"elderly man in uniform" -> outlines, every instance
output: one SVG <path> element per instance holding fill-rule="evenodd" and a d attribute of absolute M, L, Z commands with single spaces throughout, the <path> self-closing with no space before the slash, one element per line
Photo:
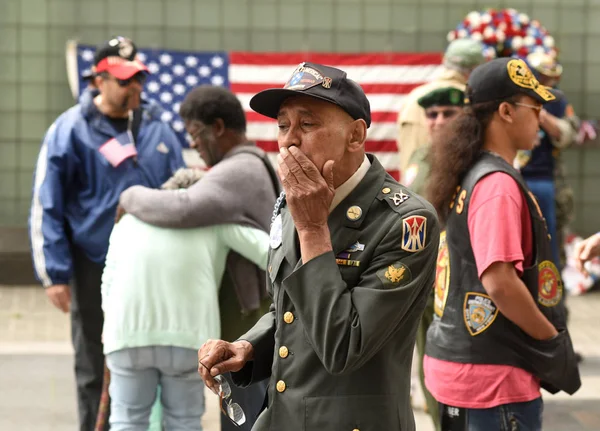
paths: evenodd
<path fill-rule="evenodd" d="M 267 408 L 257 420 L 254 430 L 305 430 L 354 429 L 415 430 L 410 401 L 410 370 L 416 332 L 433 278 L 439 235 L 437 217 L 428 203 L 393 180 L 374 156 L 365 153 L 364 145 L 371 118 L 369 103 L 362 89 L 341 70 L 317 64 L 303 63 L 296 69 L 283 89 L 268 89 L 254 96 L 250 104 L 253 110 L 278 120 L 280 154 L 278 158 L 278 171 L 285 193 L 276 206 L 271 231 L 268 289 L 274 301 L 268 313 L 248 332 L 232 344 L 218 339 L 207 342 L 199 351 L 199 371 L 208 387 L 225 396 L 219 374 L 231 370 L 235 384 L 247 385 L 270 376 Z M 226 407 L 237 420 L 235 399 L 229 399 Z"/>
<path fill-rule="evenodd" d="M 437 76 L 430 82 L 416 88 L 407 96 L 400 110 L 398 117 L 399 132 L 397 142 L 400 153 L 400 162 L 401 182 L 404 183 L 404 174 L 414 151 L 429 142 L 429 133 L 424 110 L 418 103 L 419 98 L 435 89 L 453 86 L 464 91 L 467 80 L 471 72 L 475 67 L 484 62 L 483 52 L 483 46 L 480 42 L 470 39 L 457 39 L 449 44 L 445 52 L 441 69 Z"/>

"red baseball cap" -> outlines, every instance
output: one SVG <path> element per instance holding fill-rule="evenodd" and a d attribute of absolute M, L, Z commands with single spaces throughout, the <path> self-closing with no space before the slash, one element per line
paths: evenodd
<path fill-rule="evenodd" d="M 95 73 L 107 72 L 118 79 L 128 79 L 140 72 L 150 73 L 148 69 L 137 57 L 137 49 L 134 43 L 129 39 L 119 36 L 117 36 L 98 47 L 96 51 L 94 62 L 95 66 Z"/>

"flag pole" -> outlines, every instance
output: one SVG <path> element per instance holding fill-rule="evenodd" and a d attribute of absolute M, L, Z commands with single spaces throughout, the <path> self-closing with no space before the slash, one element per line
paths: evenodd
<path fill-rule="evenodd" d="M 75 100 L 78 100 L 79 96 L 79 75 L 77 61 L 77 42 L 74 40 L 68 40 L 66 44 L 66 64 L 67 76 L 69 85 L 72 95 Z"/>

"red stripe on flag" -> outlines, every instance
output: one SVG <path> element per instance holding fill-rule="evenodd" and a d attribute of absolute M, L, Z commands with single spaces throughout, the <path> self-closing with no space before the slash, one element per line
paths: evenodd
<path fill-rule="evenodd" d="M 305 61 L 328 65 L 345 66 L 358 65 L 356 66 L 375 65 L 439 65 L 442 60 L 443 53 L 376 53 L 354 54 L 328 53 L 303 52 L 281 53 L 264 53 L 242 52 L 233 51 L 229 55 L 230 65 L 240 64 L 253 65 L 296 65 Z"/>
<path fill-rule="evenodd" d="M 384 111 L 376 111 L 371 113 L 371 118 L 373 123 L 391 122 L 395 123 L 397 120 L 398 112 Z M 267 117 L 254 111 L 246 111 L 247 122 L 273 122 L 275 128 L 275 120 L 269 117 Z M 370 127 L 377 127 L 375 124 Z"/>
<path fill-rule="evenodd" d="M 376 152 L 388 152 L 392 153 L 397 151 L 397 146 L 396 141 L 387 140 L 385 141 L 376 141 L 366 140 L 365 147 L 366 151 L 371 153 Z M 258 146 L 266 152 L 271 153 L 278 153 L 279 151 L 278 145 L 276 141 L 260 141 L 256 141 L 257 146 Z"/>
<path fill-rule="evenodd" d="M 419 83 L 401 84 L 361 84 L 363 91 L 367 94 L 408 94 L 415 88 L 423 84 L 424 82 Z M 282 88 L 284 83 L 270 83 L 266 84 L 260 83 L 234 83 L 230 83 L 230 89 L 235 93 L 255 94 L 266 89 L 275 88 Z"/>

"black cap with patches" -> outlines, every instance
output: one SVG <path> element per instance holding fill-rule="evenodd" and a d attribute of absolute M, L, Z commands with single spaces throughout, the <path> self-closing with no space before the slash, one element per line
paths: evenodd
<path fill-rule="evenodd" d="M 504 100 L 520 94 L 527 95 L 543 104 L 562 98 L 562 93 L 549 87 L 541 85 L 523 60 L 515 58 L 497 58 L 475 68 L 468 79 L 465 103 L 473 105 L 479 103 Z"/>
<path fill-rule="evenodd" d="M 95 73 L 105 72 L 109 72 L 119 79 L 127 79 L 139 72 L 148 72 L 147 68 L 137 57 L 137 48 L 134 43 L 130 39 L 120 36 L 116 36 L 97 47 L 94 57 L 94 70 L 82 76 L 84 79 L 93 77 Z"/>
<path fill-rule="evenodd" d="M 305 62 L 300 64 L 295 70 L 283 88 L 269 89 L 259 92 L 250 101 L 250 107 L 257 112 L 271 118 L 277 118 L 280 107 L 289 96 L 305 95 L 336 104 L 355 119 L 363 119 L 369 128 L 371 120 L 370 104 L 362 88 L 355 82 L 347 77 L 347 73 L 339 69 L 318 64 Z"/>

